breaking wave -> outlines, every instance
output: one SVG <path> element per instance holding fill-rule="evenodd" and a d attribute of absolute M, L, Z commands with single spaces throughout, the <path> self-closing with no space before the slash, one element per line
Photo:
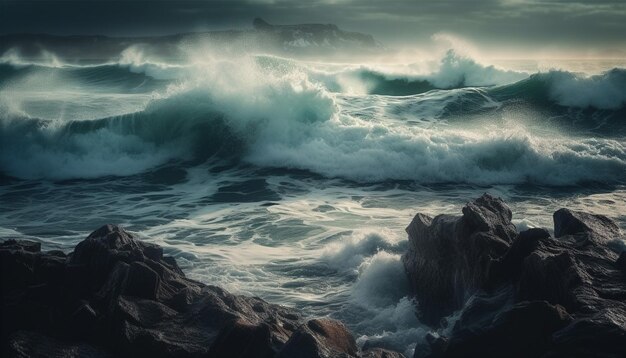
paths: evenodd
<path fill-rule="evenodd" d="M 0 65 L 0 121 L 0 171 L 14 177 L 57 179 L 133 175 L 171 161 L 193 165 L 210 160 L 226 158 L 259 167 L 302 169 L 328 177 L 363 182 L 405 180 L 423 183 L 533 183 L 551 185 L 570 185 L 585 182 L 617 183 L 626 180 L 626 148 L 621 140 L 606 138 L 571 137 L 565 134 L 537 134 L 522 125 L 503 127 L 496 124 L 470 128 L 438 122 L 443 113 L 454 113 L 457 98 L 475 104 L 476 108 L 493 108 L 510 101 L 525 101 L 533 105 L 546 104 L 568 108 L 589 108 L 622 113 L 626 99 L 626 71 L 618 68 L 597 76 L 584 76 L 562 71 L 553 71 L 531 75 L 484 66 L 449 52 L 442 61 L 438 72 L 410 80 L 385 77 L 370 71 L 354 72 L 368 80 L 378 81 L 377 88 L 398 86 L 393 91 L 418 92 L 429 89 L 428 96 L 416 95 L 401 99 L 408 109 L 401 113 L 363 113 L 370 106 L 383 107 L 397 100 L 392 96 L 346 95 L 337 91 L 306 65 L 276 67 L 253 57 L 182 66 L 152 63 L 130 52 L 121 63 L 84 66 L 65 65 L 53 66 L 6 62 Z M 89 118 L 67 114 L 66 106 L 82 92 L 92 96 L 115 93 L 116 97 L 106 97 L 108 106 L 120 107 L 121 114 Z M 37 82 L 38 90 L 57 95 L 67 93 L 62 102 L 63 116 L 49 118 L 32 113 L 46 113 L 50 99 L 32 103 L 15 95 L 27 89 Z M 428 107 L 434 115 L 429 126 L 410 125 L 403 118 L 414 115 L 416 106 Z M 24 80 L 31 77 L 41 80 L 42 72 L 57 76 L 48 89 L 42 81 Z M 142 100 L 126 105 L 124 101 L 140 94 Z M 362 108 L 346 111 L 346 106 L 362 103 Z"/>

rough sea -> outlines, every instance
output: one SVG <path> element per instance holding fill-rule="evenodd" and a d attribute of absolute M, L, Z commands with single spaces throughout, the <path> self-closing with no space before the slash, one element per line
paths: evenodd
<path fill-rule="evenodd" d="M 486 192 L 502 197 L 511 207 L 517 228 L 552 227 L 552 213 L 563 206 L 609 216 L 626 229 L 626 60 L 549 61 L 549 67 L 535 60 L 484 62 L 451 50 L 433 59 L 396 64 L 307 61 L 267 55 L 228 55 L 198 53 L 174 60 L 153 58 L 132 47 L 113 59 L 62 61 L 52 55 L 31 61 L 9 52 L 0 59 L 0 237 L 41 240 L 44 249 L 69 249 L 104 223 L 116 223 L 164 247 L 190 277 L 237 293 L 258 296 L 271 302 L 296 307 L 313 316 L 328 315 L 348 323 L 362 345 L 388 347 L 409 353 L 426 332 L 416 318 L 400 257 L 407 245 L 405 229 L 416 212 L 459 214 L 464 203 Z"/>

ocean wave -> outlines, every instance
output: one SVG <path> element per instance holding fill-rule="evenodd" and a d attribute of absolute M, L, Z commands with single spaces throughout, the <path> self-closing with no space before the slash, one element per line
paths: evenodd
<path fill-rule="evenodd" d="M 408 180 L 426 183 L 455 182 L 486 184 L 497 183 L 528 183 L 567 185 L 588 181 L 621 182 L 626 178 L 626 149 L 620 141 L 605 139 L 577 139 L 565 137 L 538 137 L 521 128 L 482 130 L 463 130 L 456 128 L 424 128 L 365 121 L 353 117 L 338 115 L 334 99 L 323 90 L 304 81 L 299 88 L 290 82 L 278 83 L 257 93 L 265 94 L 252 97 L 230 96 L 222 91 L 218 96 L 203 89 L 188 90 L 167 98 L 153 101 L 146 109 L 137 113 L 91 121 L 74 121 L 56 126 L 47 121 L 27 119 L 3 119 L 1 134 L 2 139 L 1 168 L 6 174 L 26 178 L 40 178 L 95 177 L 105 175 L 126 175 L 142 171 L 169 160 L 205 161 L 215 155 L 235 157 L 239 160 L 263 167 L 303 169 L 329 177 L 342 178 L 362 182 L 374 182 L 390 180 Z"/>
<path fill-rule="evenodd" d="M 362 347 L 380 347 L 394 349 L 402 348 L 408 352 L 412 350 L 418 337 L 424 336 L 427 331 L 419 322 L 415 313 L 416 302 L 408 297 L 410 290 L 399 255 L 406 250 L 406 240 L 395 235 L 392 231 L 382 232 L 359 231 L 347 236 L 343 236 L 337 241 L 326 246 L 321 260 L 344 275 L 348 274 L 356 280 L 350 289 L 348 302 L 335 314 L 340 318 L 351 323 L 354 330 L 363 333 L 356 342 Z"/>
<path fill-rule="evenodd" d="M 236 157 L 249 150 L 257 141 L 274 140 L 289 143 L 306 134 L 307 124 L 328 120 L 335 110 L 333 100 L 322 91 L 304 80 L 286 79 L 260 84 L 240 77 L 237 89 L 229 87 L 234 83 L 229 81 L 221 90 L 211 90 L 220 83 L 212 80 L 208 88 L 203 81 L 172 89 L 167 96 L 154 99 L 143 109 L 134 113 L 93 120 L 72 120 L 63 122 L 29 117 L 11 110 L 5 106 L 0 108 L 0 149 L 0 170 L 8 175 L 24 178 L 64 179 L 69 178 L 90 178 L 108 175 L 128 175 L 138 173 L 171 160 L 199 162 L 217 155 Z"/>
<path fill-rule="evenodd" d="M 626 104 L 626 69 L 615 68 L 598 75 L 589 76 L 563 71 L 555 70 L 543 73 L 537 73 L 522 81 L 492 89 L 488 92 L 498 100 L 525 99 L 537 104 L 546 103 L 554 103 L 564 107 L 583 108 L 591 108 L 610 110 L 622 109 Z"/>
<path fill-rule="evenodd" d="M 419 71 L 409 74 L 401 72 L 380 69 L 375 66 L 355 68 L 333 72 L 312 71 L 312 78 L 318 79 L 332 91 L 352 93 L 397 96 L 405 96 L 423 93 L 434 90 L 445 90 L 469 87 L 481 87 L 510 84 L 528 77 L 528 73 L 501 69 L 491 65 L 483 65 L 468 57 L 459 55 L 453 50 L 449 50 L 440 60 L 434 71 L 429 72 Z"/>
<path fill-rule="evenodd" d="M 402 252 L 405 248 L 405 240 L 391 239 L 390 233 L 368 232 L 360 232 L 347 237 L 343 237 L 341 241 L 327 246 L 322 257 L 325 262 L 334 268 L 343 271 L 351 271 L 358 272 L 359 268 L 367 258 L 371 257 L 381 251 L 396 253 Z"/>
<path fill-rule="evenodd" d="M 49 67 L 36 64 L 18 65 L 0 63 L 0 87 L 9 84 L 15 86 L 15 82 L 23 81 L 24 78 L 36 76 L 38 81 L 45 84 L 46 79 L 52 77 L 67 81 L 65 85 L 72 84 L 74 88 L 99 92 L 106 91 L 115 91 L 119 93 L 132 93 L 153 91 L 161 87 L 167 81 L 156 78 L 141 71 L 135 71 L 129 66 L 117 64 L 86 65 L 80 66 L 74 65 L 59 67 Z"/>
<path fill-rule="evenodd" d="M 626 148 L 622 141 L 602 138 L 577 138 L 555 133 L 535 133 L 521 124 L 502 127 L 497 123 L 482 125 L 478 128 L 465 128 L 462 123 L 421 126 L 409 125 L 390 112 L 380 116 L 378 105 L 372 116 L 361 116 L 358 110 L 345 112 L 341 107 L 351 100 L 331 91 L 301 68 L 269 72 L 254 58 L 214 61 L 195 68 L 192 76 L 183 81 L 169 84 L 145 104 L 129 105 L 130 113 L 91 120 L 70 117 L 53 120 L 34 117 L 8 101 L 12 96 L 4 96 L 0 102 L 1 138 L 0 170 L 7 175 L 23 178 L 90 178 L 108 175 L 129 175 L 141 172 L 170 161 L 184 162 L 192 165 L 216 158 L 230 158 L 259 167 L 301 169 L 332 178 L 339 178 L 360 182 L 404 180 L 428 183 L 519 184 L 571 185 L 586 182 L 621 183 L 626 179 Z M 473 107 L 477 110 L 496 106 L 500 102 L 530 94 L 539 100 L 572 100 L 560 96 L 561 83 L 584 87 L 584 81 L 589 81 L 588 87 L 614 94 L 608 104 L 595 97 L 583 97 L 594 91 L 578 92 L 578 98 L 587 98 L 587 103 L 605 107 L 622 101 L 619 90 L 624 74 L 623 70 L 614 70 L 600 76 L 583 79 L 562 73 L 539 74 L 511 85 L 497 87 L 449 90 L 440 98 L 411 97 L 402 100 L 425 104 L 428 98 L 441 113 L 453 113 Z M 108 65 L 84 68 L 68 68 L 95 83 L 101 77 L 116 78 L 111 74 L 130 70 Z M 356 96 L 360 100 L 392 101 L 394 97 Z M 64 82 L 58 79 L 50 85 L 54 94 Z M 70 93 L 61 103 L 64 107 L 76 94 Z M 464 100 L 462 109 L 455 98 Z"/>

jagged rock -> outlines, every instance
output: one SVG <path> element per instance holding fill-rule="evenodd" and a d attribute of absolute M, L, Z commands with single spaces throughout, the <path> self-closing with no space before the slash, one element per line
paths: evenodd
<path fill-rule="evenodd" d="M 93 358 L 112 358 L 114 357 L 102 349 L 82 342 L 64 342 L 36 332 L 24 331 L 19 331 L 11 336 L 3 352 L 4 357 L 26 358 L 35 357 L 53 357 L 76 358 L 88 357 Z"/>
<path fill-rule="evenodd" d="M 341 322 L 330 319 L 313 319 L 298 328 L 298 329 L 291 337 L 279 354 L 280 358 L 315 358 L 340 357 L 355 357 L 359 354 L 355 339 L 345 326 Z"/>
<path fill-rule="evenodd" d="M 518 280 L 522 272 L 522 264 L 525 258 L 529 256 L 537 247 L 541 240 L 549 239 L 550 235 L 547 230 L 539 228 L 531 228 L 531 229 L 521 232 L 504 255 L 492 262 L 489 271 L 489 280 L 488 287 L 492 287 L 507 281 Z"/>
<path fill-rule="evenodd" d="M 579 305 L 577 292 L 577 288 L 590 282 L 587 274 L 584 270 L 578 263 L 573 253 L 568 251 L 564 251 L 553 253 L 540 250 L 536 250 L 526 257 L 522 265 L 522 274 L 519 282 L 518 297 L 525 300 L 544 299 L 550 302 L 562 304 L 570 310 L 574 309 Z"/>
<path fill-rule="evenodd" d="M 362 358 L 403 358 L 406 357 L 402 354 L 397 352 L 384 349 L 380 348 L 372 348 L 374 349 L 369 349 L 363 352 L 361 355 Z"/>
<path fill-rule="evenodd" d="M 564 327 L 572 320 L 563 307 L 551 305 L 544 301 L 524 301 L 490 317 L 489 321 L 478 327 L 472 322 L 470 327 L 465 327 L 462 323 L 455 326 L 454 331 L 445 348 L 445 357 L 538 357 L 554 346 L 551 337 L 553 333 Z"/>
<path fill-rule="evenodd" d="M 587 233 L 594 237 L 598 236 L 607 239 L 612 239 L 617 238 L 621 235 L 619 227 L 610 219 L 605 216 L 585 213 L 562 208 L 557 211 L 553 214 L 554 224 L 554 232 L 556 239 L 566 235 L 571 235 Z"/>
<path fill-rule="evenodd" d="M 463 216 L 439 215 L 433 219 L 426 215 L 417 214 L 406 230 L 409 236 L 409 248 L 402 259 L 414 293 L 420 305 L 420 318 L 426 323 L 434 325 L 443 317 L 462 307 L 468 296 L 483 286 L 488 279 L 488 272 L 491 262 L 505 253 L 517 234 L 515 227 L 511 222 L 512 213 L 503 201 L 488 194 L 484 195 L 478 199 L 467 204 L 463 209 Z"/>
<path fill-rule="evenodd" d="M 40 245 L 29 242 L 6 241 L 0 247 L 3 269 L 3 317 L 2 344 L 7 347 L 9 336 L 19 330 L 39 329 L 50 342 L 59 342 L 63 354 L 69 355 L 97 344 L 113 355 L 188 356 L 206 355 L 216 351 L 215 356 L 235 352 L 246 344 L 251 344 L 250 352 L 267 352 L 267 356 L 274 356 L 302 322 L 300 315 L 293 310 L 268 303 L 260 299 L 233 295 L 216 287 L 203 285 L 184 276 L 174 261 L 164 258 L 161 247 L 137 240 L 133 235 L 116 226 L 108 225 L 95 231 L 79 244 L 69 258 L 57 254 L 40 253 Z M 26 351 L 27 341 L 32 335 L 22 334 L 18 345 L 13 338 L 14 351 Z M 73 341 L 80 338 L 80 346 L 65 346 L 65 340 Z"/>
<path fill-rule="evenodd" d="M 210 356 L 220 357 L 258 358 L 274 357 L 274 352 L 270 328 L 266 323 L 256 324 L 252 323 L 244 319 L 238 319 L 228 325 L 220 334 L 216 339 L 210 351 Z"/>
<path fill-rule="evenodd" d="M 497 207 L 484 197 L 465 207 L 474 213 L 482 213 L 479 217 L 491 218 L 484 222 L 472 219 L 474 229 L 481 228 L 510 246 L 502 252 L 470 238 L 477 234 L 470 229 L 459 234 L 452 218 L 442 228 L 433 231 L 437 218 L 428 223 L 418 218 L 419 225 L 409 228 L 409 239 L 413 247 L 436 248 L 435 240 L 442 248 L 451 249 L 450 243 L 465 242 L 464 249 L 470 252 L 484 250 L 493 259 L 478 262 L 484 264 L 478 271 L 489 273 L 484 281 L 475 281 L 474 294 L 464 301 L 458 320 L 446 336 L 429 335 L 430 357 L 464 357 L 468 356 L 491 357 L 626 357 L 626 273 L 622 268 L 625 253 L 618 254 L 611 243 L 623 237 L 619 227 L 607 217 L 562 209 L 554 213 L 555 239 L 545 229 L 529 229 L 512 238 L 508 225 L 497 226 L 510 221 L 511 217 L 499 202 Z M 423 250 L 419 256 L 409 250 L 405 263 L 411 265 L 417 262 L 423 268 L 424 264 L 411 257 L 430 263 L 433 271 L 439 262 L 446 274 L 433 276 L 449 280 L 439 285 L 457 285 L 457 277 L 465 278 L 462 285 L 467 290 L 466 277 L 450 275 L 445 265 L 461 267 L 467 255 L 450 255 L 448 250 Z M 420 303 L 420 309 L 429 310 L 429 300 Z M 442 291 L 458 299 L 458 291 Z M 408 266 L 409 278 L 417 266 Z M 416 351 L 416 357 L 422 357 L 424 353 Z M 470 217 L 464 209 L 464 217 Z"/>
<path fill-rule="evenodd" d="M 158 290 L 160 285 L 160 278 L 158 274 L 147 265 L 141 262 L 133 262 L 129 267 L 127 281 L 124 292 L 127 295 L 135 296 L 150 299 L 156 299 Z"/>
<path fill-rule="evenodd" d="M 69 256 L 59 252 L 41 252 L 39 243 L 10 240 L 0 243 L 0 256 L 2 260 L 2 328 L 0 342 L 3 351 L 12 356 L 52 356 L 75 357 L 81 356 L 220 357 L 275 357 L 280 351 L 282 356 L 305 356 L 310 353 L 315 357 L 359 356 L 354 338 L 342 323 L 328 319 L 304 321 L 300 314 L 292 309 L 268 303 L 259 298 L 234 295 L 216 286 L 208 286 L 185 277 L 173 258 L 164 256 L 161 247 L 138 240 L 118 226 L 106 225 L 90 234 Z M 389 351 L 371 351 L 369 356 L 396 357 Z"/>
<path fill-rule="evenodd" d="M 623 304 L 616 307 L 604 307 L 595 313 L 576 315 L 579 317 L 566 327 L 554 333 L 553 338 L 555 346 L 555 355 L 567 357 L 626 357 L 626 310 Z"/>
<path fill-rule="evenodd" d="M 41 244 L 38 242 L 26 240 L 21 240 L 19 241 L 12 239 L 0 243 L 0 248 L 7 250 L 21 250 L 29 252 L 41 252 Z"/>
<path fill-rule="evenodd" d="M 626 251 L 624 252 L 622 252 L 616 261 L 616 267 L 623 271 L 626 271 Z"/>

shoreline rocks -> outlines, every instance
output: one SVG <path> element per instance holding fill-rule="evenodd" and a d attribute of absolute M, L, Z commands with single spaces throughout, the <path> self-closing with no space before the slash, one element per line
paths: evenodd
<path fill-rule="evenodd" d="M 409 236 L 409 248 L 402 258 L 413 292 L 423 308 L 419 313 L 419 318 L 423 323 L 435 325 L 443 318 L 461 308 L 467 299 L 474 291 L 483 286 L 488 278 L 488 271 L 492 261 L 506 252 L 517 234 L 515 227 L 511 222 L 512 214 L 509 208 L 502 201 L 487 194 L 464 207 L 462 216 L 442 215 L 432 218 L 423 214 L 417 214 L 406 230 Z"/>
<path fill-rule="evenodd" d="M 95 231 L 75 247 L 74 252 L 67 254 L 57 251 L 41 252 L 41 245 L 35 242 L 10 240 L 0 243 L 0 256 L 2 264 L 2 330 L 1 334 L 2 356 L 125 357 L 137 356 L 170 357 L 300 357 L 299 351 L 308 352 L 307 357 L 328 357 L 341 355 L 347 357 L 383 357 L 375 351 L 359 352 L 351 333 L 342 323 L 328 318 L 307 321 L 297 310 L 268 303 L 259 298 L 231 294 L 218 287 L 208 285 L 186 278 L 173 258 L 165 256 L 159 246 L 141 241 L 118 226 L 106 225 Z"/>
<path fill-rule="evenodd" d="M 461 217 L 442 215 L 430 219 L 419 213 L 407 229 L 409 236 L 409 250 L 402 258 L 419 304 L 420 316 L 436 330 L 442 331 L 437 320 L 457 310 L 458 319 L 445 330 L 446 336 L 433 333 L 428 336 L 429 352 L 415 350 L 415 357 L 626 357 L 626 272 L 623 268 L 624 254 L 613 251 L 611 243 L 623 238 L 618 226 L 607 217 L 562 209 L 554 213 L 555 239 L 544 229 L 532 229 L 517 233 L 511 225 L 511 212 L 502 200 L 486 194 L 465 206 Z"/>
<path fill-rule="evenodd" d="M 139 240 L 118 226 L 106 225 L 92 233 L 69 254 L 58 251 L 42 252 L 39 242 L 8 240 L 0 243 L 2 314 L 0 342 L 3 356 L 123 357 L 140 356 L 169 357 L 337 357 L 400 358 L 402 354 L 379 348 L 359 350 L 352 334 L 341 322 L 328 318 L 307 318 L 294 309 L 268 303 L 260 298 L 234 295 L 216 286 L 206 285 L 186 277 L 173 258 L 164 255 L 161 247 Z M 617 240 L 623 239 L 619 227 L 607 217 L 563 209 L 554 213 L 555 238 L 545 229 L 536 228 L 518 232 L 513 224 L 511 211 L 501 199 L 486 194 L 464 206 L 461 216 L 441 215 L 433 217 L 418 213 L 408 227 L 409 244 L 402 260 L 418 305 L 417 316 L 433 330 L 417 348 L 413 357 L 626 357 L 626 252 L 618 250 Z"/>

